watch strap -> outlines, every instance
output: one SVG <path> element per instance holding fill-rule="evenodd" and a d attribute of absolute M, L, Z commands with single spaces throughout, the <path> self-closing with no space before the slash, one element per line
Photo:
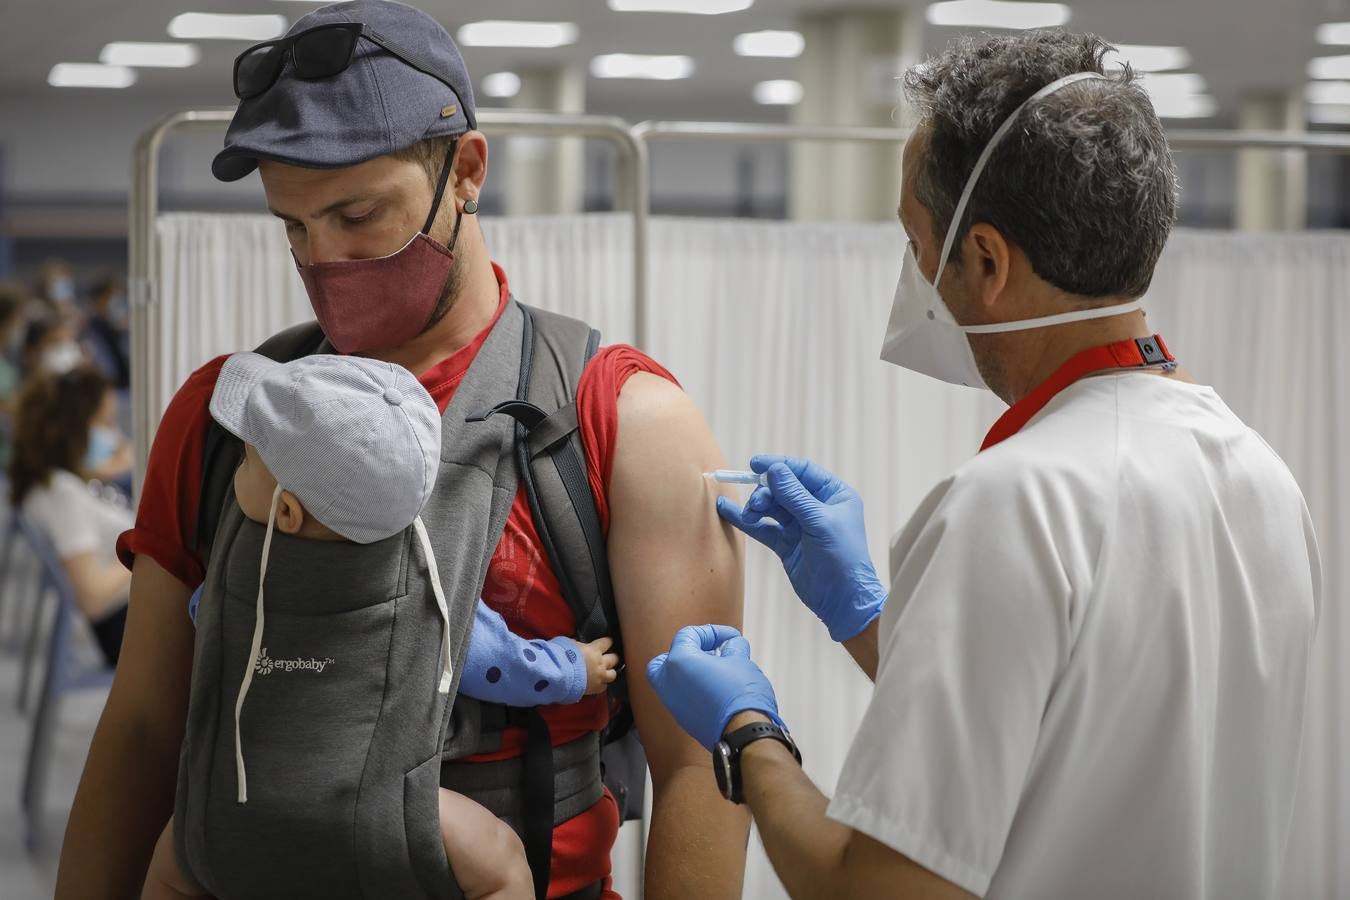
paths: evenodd
<path fill-rule="evenodd" d="M 738 760 L 743 748 L 760 739 L 773 739 L 785 744 L 799 764 L 801 763 L 801 754 L 784 727 L 772 722 L 753 722 L 725 735 L 724 740 L 731 750 L 733 759 Z"/>
<path fill-rule="evenodd" d="M 718 769 L 719 781 L 726 780 L 724 794 L 732 803 L 744 803 L 743 780 L 741 766 L 741 752 L 750 744 L 763 739 L 770 739 L 778 741 L 788 748 L 799 765 L 801 764 L 800 752 L 784 727 L 772 722 L 753 722 L 726 735 L 718 745 L 726 748 L 726 773 Z"/>

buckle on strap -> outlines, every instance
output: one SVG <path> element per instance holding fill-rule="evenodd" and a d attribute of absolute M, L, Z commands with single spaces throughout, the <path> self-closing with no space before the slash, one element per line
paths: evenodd
<path fill-rule="evenodd" d="M 523 400 L 508 400 L 499 403 L 487 410 L 469 415 L 465 419 L 465 423 L 475 423 L 482 422 L 497 414 L 506 414 L 529 429 L 534 427 L 546 419 L 548 415 L 536 405 Z"/>
<path fill-rule="evenodd" d="M 1145 367 L 1158 366 L 1169 372 L 1177 368 L 1177 364 L 1159 336 L 1155 335 L 1147 338 L 1136 338 L 1134 342 L 1139 352 Z"/>
<path fill-rule="evenodd" d="M 440 783 L 442 787 L 464 794 L 487 808 L 519 833 L 523 827 L 525 763 L 524 756 L 486 762 L 444 761 L 441 767 Z M 554 778 L 554 799 L 553 822 L 555 826 L 590 808 L 603 797 L 599 734 L 594 732 L 553 748 Z"/>

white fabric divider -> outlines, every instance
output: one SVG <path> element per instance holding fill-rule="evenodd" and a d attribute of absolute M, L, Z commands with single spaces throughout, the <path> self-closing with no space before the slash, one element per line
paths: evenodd
<path fill-rule="evenodd" d="M 1350 235 L 1330 233 L 1280 235 L 1180 232 L 1169 243 L 1148 296 L 1150 317 L 1179 358 L 1201 380 L 1213 385 L 1237 415 L 1258 431 L 1288 464 L 1306 496 L 1315 524 L 1324 566 L 1324 601 L 1314 653 L 1297 802 L 1281 896 L 1293 898 L 1342 898 L 1350 895 L 1350 856 L 1343 851 L 1350 836 L 1350 774 L 1345 763 L 1350 737 L 1350 671 L 1343 659 L 1350 641 L 1346 602 L 1350 597 L 1350 359 L 1345 355 L 1350 348 Z"/>
<path fill-rule="evenodd" d="M 872 555 L 884 568 L 889 539 L 932 485 L 975 449 L 1003 406 L 990 395 L 936 383 L 880 363 L 878 352 L 903 248 L 898 226 L 656 219 L 650 232 L 649 352 L 671 370 L 702 408 L 731 465 L 742 466 L 755 451 L 812 456 L 854 484 L 865 498 Z M 1350 473 L 1344 463 L 1350 441 L 1350 364 L 1337 353 L 1350 345 L 1350 310 L 1342 295 L 1350 279 L 1350 237 L 1339 235 L 1235 235 L 1181 231 L 1173 237 L 1149 295 L 1149 315 L 1187 368 L 1215 388 L 1288 462 L 1312 506 L 1326 565 L 1326 601 L 1315 659 L 1299 799 L 1284 896 L 1333 898 L 1350 892 L 1350 859 L 1338 850 L 1350 833 L 1350 787 L 1339 763 L 1350 719 L 1350 685 L 1338 655 L 1350 629 L 1342 604 L 1350 588 Z M 176 214 L 161 217 L 160 344 L 148 350 L 163 362 L 148 399 L 158 412 L 190 370 L 216 354 L 253 346 L 274 330 L 310 316 L 279 225 L 268 217 Z M 785 718 L 801 743 L 808 772 L 829 793 L 868 699 L 869 685 L 794 597 L 775 557 L 756 545 L 747 554 L 746 627 L 756 658 L 774 681 Z M 485 237 L 521 301 L 588 319 L 612 342 L 632 340 L 630 218 L 608 214 L 575 217 L 483 220 Z M 752 844 L 744 897 L 785 897 L 758 843 Z M 619 879 L 626 897 L 639 897 L 632 873 Z"/>

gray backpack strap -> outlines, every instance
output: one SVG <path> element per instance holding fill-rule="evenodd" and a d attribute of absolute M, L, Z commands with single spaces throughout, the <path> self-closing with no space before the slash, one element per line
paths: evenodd
<path fill-rule="evenodd" d="M 514 434 L 508 421 L 484 421 L 475 415 L 504 393 L 515 389 L 519 377 L 518 353 L 525 317 L 518 304 L 510 303 L 475 358 L 442 418 L 443 447 L 438 480 L 485 479 L 492 481 L 490 506 L 479 511 L 437 501 L 442 492 L 437 491 L 422 512 L 422 518 L 433 539 L 441 573 L 472 569 L 476 588 L 452 638 L 452 660 L 464 661 L 476 604 L 486 578 L 490 561 L 503 531 L 520 482 L 514 455 Z M 450 694 L 456 693 L 462 666 L 456 664 Z M 477 523 L 486 517 L 486 531 Z"/>
<path fill-rule="evenodd" d="M 576 394 L 584 369 L 599 347 L 600 334 L 584 323 L 552 313 L 529 308 L 536 329 L 531 368 L 522 400 L 548 415 L 517 430 L 521 473 L 537 530 L 576 622 L 578 639 L 585 643 L 609 634 L 614 641 L 614 652 L 623 656 L 622 636 L 608 563 L 607 544 L 587 474 L 578 421 Z M 627 699 L 626 664 L 621 665 L 620 676 L 610 688 L 610 723 L 602 736 L 603 781 L 617 802 L 622 822 L 639 819 L 643 811 L 646 777 L 646 757 L 635 732 L 631 732 L 632 714 Z"/>
<path fill-rule="evenodd" d="M 609 632 L 601 592 L 612 602 L 604 538 L 586 475 L 575 410 L 575 392 L 585 366 L 599 345 L 599 333 L 579 321 L 521 306 L 525 316 L 516 398 L 482 411 L 480 420 L 514 418 L 515 454 L 535 525 L 583 640 L 591 640 Z M 571 785 L 573 772 L 598 774 L 598 745 L 590 741 L 591 754 L 581 769 L 562 765 L 545 720 L 534 707 L 516 711 L 482 704 L 483 721 L 494 723 L 487 730 L 498 730 L 508 724 L 524 725 L 526 736 L 519 789 L 523 802 L 514 805 L 508 791 L 490 808 L 506 817 L 519 810 L 519 827 L 538 896 L 543 898 L 550 876 L 553 829 L 563 808 L 572 813 L 577 802 L 599 797 L 599 778 L 585 779 L 585 785 Z M 454 767 L 443 775 L 442 785 L 458 780 Z"/>
<path fill-rule="evenodd" d="M 497 405 L 492 411 L 515 417 L 518 461 L 535 525 L 575 621 L 578 640 L 586 643 L 608 634 L 615 639 L 615 653 L 622 653 L 604 534 L 586 472 L 584 450 L 580 437 L 575 396 L 584 370 L 598 348 L 600 333 L 581 321 L 523 306 L 531 322 L 525 333 L 523 380 L 515 401 Z"/>

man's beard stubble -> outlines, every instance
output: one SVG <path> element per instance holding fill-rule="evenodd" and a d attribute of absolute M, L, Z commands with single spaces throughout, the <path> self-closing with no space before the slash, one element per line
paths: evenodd
<path fill-rule="evenodd" d="M 461 267 L 457 260 L 452 264 L 441 291 L 437 304 L 427 324 L 419 333 L 419 337 L 433 329 L 451 310 L 458 299 L 461 292 L 463 281 Z M 454 245 L 458 243 L 457 235 L 459 222 L 464 214 L 460 213 L 456 223 L 454 244 L 448 245 L 451 255 L 455 254 L 456 250 Z"/>
<path fill-rule="evenodd" d="M 419 335 L 425 334 L 438 325 L 454 306 L 460 295 L 463 280 L 461 270 L 458 265 L 452 265 L 442 289 L 437 305 L 430 319 Z"/>

